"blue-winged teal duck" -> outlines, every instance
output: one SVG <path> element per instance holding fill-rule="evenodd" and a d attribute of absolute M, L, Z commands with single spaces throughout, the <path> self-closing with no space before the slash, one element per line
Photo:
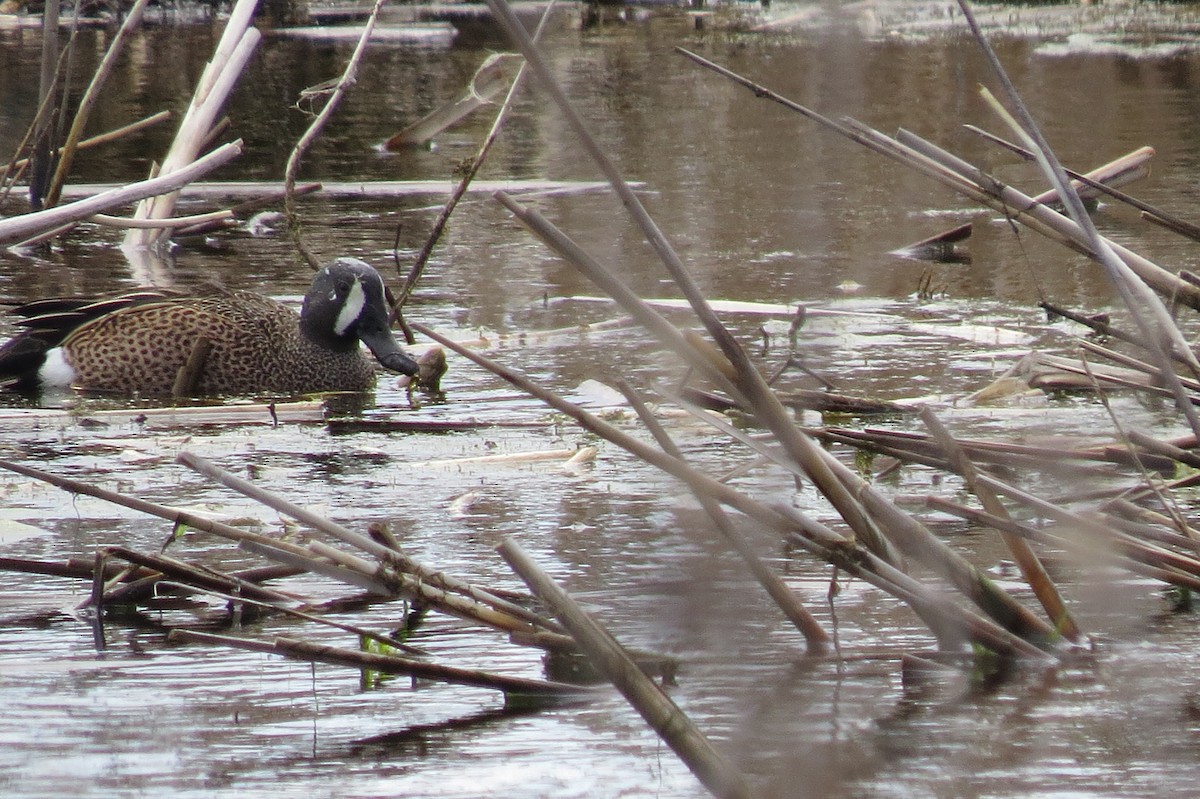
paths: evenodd
<path fill-rule="evenodd" d="M 273 299 L 249 292 L 212 289 L 197 295 L 150 289 L 101 300 L 77 298 L 36 301 L 13 309 L 26 329 L 0 347 L 0 386 L 24 389 L 62 387 L 141 396 L 243 394 L 296 394 L 332 390 L 361 390 L 372 386 L 376 369 L 358 343 L 363 342 L 385 368 L 408 375 L 416 374 L 419 366 L 402 351 L 388 325 L 389 308 L 382 277 L 364 261 L 341 257 L 317 272 L 299 313 Z M 181 393 L 179 379 L 188 360 L 186 388 Z"/>

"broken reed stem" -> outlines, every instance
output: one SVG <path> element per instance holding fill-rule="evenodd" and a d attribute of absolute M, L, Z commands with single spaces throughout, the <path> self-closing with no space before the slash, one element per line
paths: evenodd
<path fill-rule="evenodd" d="M 1194 376 L 1200 376 L 1200 365 L 1172 318 L 1158 298 L 1101 237 L 1079 196 L 1065 175 L 1062 167 L 987 39 L 982 32 L 967 0 L 957 1 L 977 42 L 991 66 L 1019 120 L 1012 128 L 1034 145 L 1032 149 L 1075 223 L 1083 231 L 1089 248 L 1095 253 L 1140 331 L 1146 339 L 1181 412 L 1196 435 L 1200 436 L 1200 418 L 1170 365 L 1168 351 L 1175 351 L 1182 356 Z"/>
<path fill-rule="evenodd" d="M 300 163 L 309 148 L 318 137 L 345 95 L 356 80 L 357 68 L 375 26 L 378 15 L 386 0 L 376 0 L 354 50 L 343 72 L 322 108 L 290 153 L 285 170 L 285 198 L 284 203 L 287 226 L 298 252 L 306 263 L 315 271 L 320 269 L 320 261 L 308 248 L 304 242 L 301 231 L 301 223 L 295 206 L 294 189 Z"/>
<path fill-rule="evenodd" d="M 663 690 L 640 670 L 616 640 L 581 608 L 567 592 L 554 583 L 511 538 L 506 538 L 497 550 L 536 595 L 548 604 L 595 666 L 606 675 L 631 704 L 707 788 L 717 797 L 733 799 L 749 799 L 758 795 L 743 775 L 728 762 Z"/>
<path fill-rule="evenodd" d="M 1200 227 L 1126 193 L 1121 190 L 1064 167 L 1065 173 L 1073 179 L 1088 186 L 1096 191 L 1109 196 L 1118 201 L 1138 209 L 1148 215 L 1151 220 L 1193 240 L 1200 240 Z M 986 139 L 1030 162 L 1036 162 L 1036 156 L 1031 151 L 971 124 L 964 124 L 965 129 Z"/>
<path fill-rule="evenodd" d="M 173 114 L 169 111 L 161 111 L 142 119 L 101 134 L 81 140 L 76 145 L 76 151 L 90 149 L 114 141 L 152 126 L 171 119 Z M 9 171 L 19 170 L 28 165 L 28 158 L 21 158 L 0 169 L 0 181 L 5 179 Z"/>
<path fill-rule="evenodd" d="M 248 597 L 200 587 L 186 582 L 177 582 L 163 581 L 159 584 L 164 588 L 208 595 L 232 603 L 242 603 L 312 622 L 357 635 L 400 650 L 417 657 L 426 657 L 429 653 L 390 636 L 356 625 L 348 624 L 273 602 L 265 602 Z"/>
<path fill-rule="evenodd" d="M 398 656 L 364 652 L 326 645 L 314 644 L 288 637 L 277 637 L 272 642 L 180 629 L 175 629 L 169 635 L 169 640 L 187 642 L 219 644 L 252 651 L 281 655 L 311 662 L 318 662 L 391 674 L 401 674 L 423 679 L 492 689 L 518 695 L 581 697 L 593 694 L 589 689 L 569 684 L 500 675 L 487 672 L 445 666 Z"/>
<path fill-rule="evenodd" d="M 1039 307 L 1046 311 L 1048 315 L 1059 316 L 1082 325 L 1101 335 L 1117 339 L 1136 346 L 1141 347 L 1141 343 L 1138 338 L 1120 329 L 1114 327 L 1105 319 L 1086 316 L 1069 310 L 1044 300 L 1037 303 Z"/>
<path fill-rule="evenodd" d="M 1101 346 L 1085 339 L 1080 339 L 1076 342 L 1079 347 L 1120 365 L 1140 372 L 1154 378 L 1156 382 L 1163 382 L 1161 376 L 1161 370 L 1157 367 L 1132 357 Z M 1200 381 L 1179 377 L 1181 384 L 1187 389 L 1194 392 L 1200 392 Z M 1193 404 L 1197 400 L 1193 398 Z"/>
<path fill-rule="evenodd" d="M 188 513 L 113 492 L 91 485 L 4 460 L 0 460 L 0 467 L 50 484 L 71 492 L 95 497 L 183 525 L 238 541 L 243 548 L 275 561 L 327 576 L 384 595 L 401 590 L 456 616 L 466 617 L 508 632 L 529 632 L 540 627 L 558 630 L 557 624 L 540 618 L 523 609 L 520 615 L 510 614 L 445 594 L 440 588 L 408 575 L 382 573 L 375 564 L 355 561 L 349 554 L 327 547 L 323 551 L 319 542 L 313 542 L 311 550 Z M 194 574 L 194 567 L 160 556 L 148 556 L 121 548 L 111 549 L 123 559 L 176 575 L 206 587 L 219 590 L 230 587 L 224 575 L 206 576 Z M 264 600 L 279 599 L 295 602 L 295 597 L 259 587 L 250 587 L 254 591 L 261 591 Z M 314 552 L 318 550 L 325 556 L 333 555 L 334 562 L 320 559 Z M 540 625 L 525 619 L 531 615 L 541 621 Z M 371 539 L 365 538 L 368 543 L 377 547 Z M 512 605 L 502 600 L 501 604 Z"/>
<path fill-rule="evenodd" d="M 1194 590 L 1200 590 L 1200 576 L 1160 565 L 1144 548 L 1136 549 L 1132 546 L 1142 542 L 1106 529 L 1103 524 L 1081 520 L 1083 529 L 1100 535 L 1100 540 L 1110 547 L 1097 547 L 1094 539 L 1081 540 L 1077 535 L 1055 533 L 1054 528 L 1036 527 L 989 514 L 985 511 L 968 507 L 941 497 L 926 496 L 925 503 L 930 509 L 948 513 L 979 525 L 1001 530 L 1075 553 L 1084 560 L 1096 560 L 1122 568 L 1132 573 Z M 1132 552 L 1141 552 L 1143 557 L 1135 557 Z"/>
<path fill-rule="evenodd" d="M 626 450 L 638 458 L 686 483 L 690 488 L 738 510 L 818 557 L 908 603 L 939 637 L 952 636 L 950 629 L 966 635 L 979 644 L 1000 653 L 1015 653 L 1032 657 L 1045 657 L 1046 653 L 996 624 L 948 601 L 943 596 L 861 547 L 852 539 L 838 533 L 789 506 L 767 505 L 691 468 L 686 464 L 624 432 L 504 366 L 441 335 L 425 325 L 413 324 L 416 331 L 468 359 L 573 419 L 587 430 Z"/>
<path fill-rule="evenodd" d="M 258 0 L 235 0 L 213 56 L 206 65 L 172 142 L 158 170 L 159 175 L 171 175 L 195 161 L 202 149 L 208 146 L 214 123 L 223 105 L 235 86 L 261 38 L 261 33 L 250 24 Z M 135 218 L 162 218 L 172 215 L 178 196 L 177 190 L 148 199 L 139 204 L 134 214 Z M 169 238 L 170 230 L 152 231 L 130 229 L 124 239 L 123 246 L 132 250 L 148 248 Z"/>
<path fill-rule="evenodd" d="M 1078 642 L 1083 635 L 1049 575 L 1037 555 L 1024 538 L 1000 530 L 1003 541 L 1012 555 L 1022 574 L 1048 615 L 1055 628 L 1069 641 Z M 966 485 L 978 498 L 989 513 L 1001 517 L 1008 517 L 1007 510 L 992 491 L 976 479 L 979 473 L 970 459 L 930 408 L 924 407 L 920 411 L 921 418 L 948 457 L 955 471 L 961 475 Z"/>
<path fill-rule="evenodd" d="M 889 562 L 896 563 L 893 549 L 876 525 L 884 517 L 892 535 L 903 540 L 902 548 L 930 559 L 960 589 L 1022 638 L 1035 634 L 1039 638 L 1054 632 L 1043 622 L 1016 602 L 962 557 L 944 545 L 921 524 L 900 510 L 825 452 L 799 430 L 736 340 L 723 326 L 664 235 L 594 139 L 556 81 L 526 32 L 504 0 L 488 0 L 490 8 L 517 44 L 589 154 L 603 172 L 707 330 L 733 367 L 738 396 L 743 396 L 754 413 L 773 432 L 788 454 L 805 467 L 806 474 L 874 553 Z"/>
<path fill-rule="evenodd" d="M 140 24 L 142 14 L 149 0 L 135 0 L 127 15 L 110 44 L 100 64 L 96 70 L 76 109 L 68 135 L 59 152 L 59 160 L 48 189 L 45 203 L 48 208 L 56 205 L 61 194 L 61 190 L 69 173 L 84 129 L 96 104 L 100 99 L 100 93 L 129 37 Z"/>
<path fill-rule="evenodd" d="M 209 461 L 189 452 L 181 452 L 177 457 L 177 462 L 223 485 L 298 521 L 372 555 L 400 572 L 411 572 L 418 583 L 432 588 L 454 592 L 491 607 L 503 614 L 523 620 L 528 624 L 559 632 L 563 631 L 554 622 L 516 604 L 417 562 L 402 552 L 378 542 L 368 535 L 359 534 L 232 474 Z M 378 568 L 370 563 L 363 571 L 373 575 Z"/>
<path fill-rule="evenodd" d="M 127 562 L 153 570 L 179 581 L 183 581 L 205 589 L 224 591 L 236 590 L 264 602 L 297 602 L 297 597 L 278 591 L 263 587 L 207 567 L 193 565 L 164 555 L 150 555 L 119 546 L 109 546 L 104 549 L 108 555 L 118 557 Z M 104 601 L 117 602 L 124 600 L 123 590 L 129 590 L 128 586 L 107 595 Z"/>
<path fill-rule="evenodd" d="M 740 556 L 753 576 L 805 638 L 809 654 L 823 654 L 830 646 L 830 637 L 812 614 L 776 572 L 766 564 L 717 502 L 704 494 L 692 492 L 718 531 Z M 631 386 L 622 379 L 616 384 L 659 445 L 667 454 L 681 461 L 685 461 L 682 452 Z"/>
<path fill-rule="evenodd" d="M 892 547 L 876 526 L 878 519 L 886 519 L 891 534 L 902 541 L 901 548 L 936 567 L 973 600 L 1022 638 L 1031 636 L 1045 642 L 1056 634 L 1052 628 L 1020 605 L 960 555 L 953 551 L 913 518 L 901 511 L 797 428 L 789 412 L 782 405 L 734 339 L 714 315 L 689 278 L 679 284 L 692 305 L 706 308 L 716 327 L 709 332 L 721 340 L 723 353 L 737 363 L 739 384 L 733 388 L 735 396 L 745 397 L 745 406 L 769 427 L 790 458 L 800 465 L 870 549 L 892 565 L 899 562 Z M 646 320 L 648 329 L 690 362 L 697 362 L 717 379 L 727 381 L 719 367 L 698 353 L 694 342 L 678 332 L 607 270 L 580 251 L 569 239 L 537 212 L 526 208 L 500 193 L 496 196 L 549 244 L 622 305 L 638 321 Z M 868 501 L 873 506 L 870 513 L 864 508 Z"/>
<path fill-rule="evenodd" d="M 170 174 L 115 188 L 73 203 L 18 216 L 0 219 L 0 246 L 23 240 L 41 232 L 72 222 L 76 222 L 113 207 L 176 190 L 237 157 L 242 152 L 242 141 L 238 140 L 222 146 Z"/>
<path fill-rule="evenodd" d="M 423 273 L 425 267 L 451 216 L 484 162 L 498 137 L 518 93 L 524 85 L 526 74 L 526 64 L 521 64 L 506 95 L 495 115 L 491 128 L 463 176 L 437 218 L 423 247 L 415 260 L 407 278 L 392 307 L 391 320 L 395 321 Z M 535 42 L 539 39 L 548 19 L 556 6 L 552 0 L 547 4 L 532 38 Z M 394 256 L 399 267 L 399 252 L 394 249 Z"/>
<path fill-rule="evenodd" d="M 1115 530 L 1101 519 L 1091 518 L 1059 507 L 991 477 L 981 475 L 978 479 L 996 491 L 1023 504 L 1043 516 L 1064 524 L 1069 524 L 1096 536 L 1118 548 L 1129 558 L 1193 575 L 1200 576 L 1200 560 L 1188 557 L 1148 544 L 1129 535 Z"/>
<path fill-rule="evenodd" d="M 431 584 L 411 575 L 383 569 L 375 564 L 315 540 L 309 547 L 312 552 L 356 573 L 370 575 L 388 588 L 390 592 L 403 595 L 452 615 L 475 621 L 507 633 L 529 633 L 541 626 L 517 616 L 499 611 L 485 604 L 474 601 Z"/>

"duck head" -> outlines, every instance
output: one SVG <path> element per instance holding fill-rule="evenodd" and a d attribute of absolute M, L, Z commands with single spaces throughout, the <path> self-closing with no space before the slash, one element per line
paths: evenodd
<path fill-rule="evenodd" d="M 359 341 L 365 344 L 380 363 L 389 370 L 411 376 L 417 374 L 420 366 L 406 355 L 397 341 L 389 325 L 390 308 L 386 298 L 384 283 L 376 270 L 362 260 L 342 256 L 322 268 L 316 275 L 303 303 L 300 324 L 303 334 L 312 341 L 334 350 L 345 351 L 357 347 Z"/>

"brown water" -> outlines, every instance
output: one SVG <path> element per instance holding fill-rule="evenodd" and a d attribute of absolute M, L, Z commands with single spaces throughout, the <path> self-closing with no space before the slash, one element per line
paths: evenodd
<path fill-rule="evenodd" d="M 456 434 L 331 433 L 322 425 L 172 427 L 15 425 L 0 431 L 0 455 L 162 503 L 206 510 L 271 533 L 283 526 L 274 514 L 173 464 L 179 450 L 196 452 L 353 527 L 388 520 L 414 556 L 484 586 L 520 586 L 492 549 L 511 535 L 630 645 L 678 655 L 684 666 L 672 696 L 766 793 L 782 796 L 1190 796 L 1200 775 L 1194 617 L 1169 615 L 1154 583 L 1080 568 L 1064 586 L 1085 627 L 1102 641 L 1096 660 L 979 689 L 953 679 L 922 691 L 902 686 L 896 656 L 933 645 L 905 607 L 866 585 L 845 582 L 835 604 L 842 651 L 882 658 L 805 662 L 802 641 L 749 580 L 676 485 L 607 445 L 582 473 L 547 465 L 421 466 L 432 459 L 598 443 L 489 375 L 452 359 L 445 401 L 415 409 L 388 378 L 358 411 L 365 418 L 523 419 L 539 427 Z M 882 5 L 876 18 L 830 4 L 807 25 L 754 33 L 672 12 L 581 30 L 578 10 L 566 9 L 545 44 L 552 66 L 624 174 L 644 183 L 644 200 L 711 297 L 885 314 L 812 319 L 801 334 L 808 365 L 834 378 L 842 392 L 889 399 L 933 395 L 947 400 L 982 387 L 1031 348 L 1064 349 L 1073 330 L 1037 312 L 1040 297 L 1089 312 L 1108 308 L 1112 296 L 1093 265 L 969 206 L 948 192 L 697 68 L 671 51 L 683 44 L 830 116 L 851 115 L 887 132 L 905 126 L 1034 191 L 1042 182 L 959 128 L 965 122 L 999 130 L 974 90 L 989 79 L 976 48 L 930 7 Z M 616 694 L 586 706 L 511 716 L 485 691 L 397 680 L 363 691 L 357 673 L 215 648 L 165 645 L 155 617 L 109 625 L 109 648 L 96 652 L 89 623 L 71 612 L 90 586 L 3 573 L 0 585 L 0 791 L 6 797 L 149 795 L 218 796 L 700 796 L 703 788 Z M 1185 5 L 1161 17 L 1140 8 L 1111 8 L 1123 38 L 1066 42 L 1100 12 L 995 12 L 1012 26 L 995 44 L 1063 162 L 1085 170 L 1147 143 L 1158 149 L 1153 176 L 1134 188 L 1141 198 L 1190 216 L 1199 157 L 1200 63 Z M 528 236 L 496 204 L 480 196 L 461 206 L 419 289 L 410 316 L 463 337 L 552 329 L 616 317 L 612 307 L 561 299 L 595 290 Z M 354 92 L 303 169 L 305 179 L 444 179 L 488 129 L 483 115 L 437 138 L 437 148 L 382 156 L 373 146 L 452 95 L 501 38 L 476 28 L 451 47 L 373 46 Z M 218 178 L 276 180 L 307 119 L 291 106 L 302 89 L 337 75 L 352 46 L 267 37 L 228 112 L 248 152 Z M 113 543 L 153 550 L 170 534 L 170 525 L 19 478 L 0 476 L 0 525 L 2 554 L 60 560 Z M 95 121 L 103 129 L 185 101 L 217 36 L 207 25 L 156 26 L 137 36 Z M 500 346 L 493 354 L 559 391 L 596 400 L 580 383 L 675 374 L 638 330 L 620 329 Z M 324 257 L 357 254 L 389 272 L 397 225 L 403 258 L 421 247 L 437 196 L 383 202 L 325 198 L 302 203 L 311 245 Z M 121 257 L 111 231 L 85 226 L 47 253 L 0 254 L 0 300 L 111 289 L 146 279 Z M 179 249 L 153 274 L 182 286 L 210 279 L 295 299 L 308 281 L 283 238 L 227 235 L 220 249 Z M 524 95 L 481 178 L 592 180 L 598 175 L 541 92 Z M 647 247 L 607 193 L 529 200 L 647 296 L 676 296 Z M 1088 398 L 1057 397 L 1027 406 L 941 410 L 953 431 L 1009 439 L 1109 435 L 1105 412 Z M 542 677 L 539 656 L 456 621 L 433 617 L 415 641 L 447 663 Z M 32 114 L 40 33 L 0 29 L 0 153 L 10 152 Z M 1196 268 L 1197 248 L 1106 205 L 1096 218 L 1105 233 L 1171 268 Z M 166 130 L 82 158 L 79 181 L 137 179 L 166 150 Z M 932 266 L 885 253 L 966 220 L 976 221 L 970 264 Z M 762 536 L 759 544 L 828 625 L 828 570 Z M 751 457 L 698 422 L 671 422 L 689 457 L 719 474 Z M 746 490 L 831 517 L 812 489 L 761 468 L 738 480 Z M 942 520 L 938 527 L 980 566 L 994 569 L 1004 557 L 994 539 Z M 776 337 L 762 357 L 769 370 L 781 362 L 786 321 L 732 314 L 730 324 L 752 342 L 763 326 Z M 898 494 L 957 493 L 957 483 L 908 467 L 883 483 Z M 1130 423 L 1162 434 L 1176 429 L 1167 408 L 1119 397 L 1115 408 Z M 228 565 L 248 560 L 221 542 L 191 535 L 171 551 Z M 250 630 L 354 645 L 346 636 L 275 618 Z M 341 618 L 388 630 L 400 610 L 379 605 Z M 79 68 L 88 74 L 111 34 L 85 30 Z M 312 578 L 287 584 L 321 599 L 345 594 L 345 588 Z M 938 295 L 922 298 L 916 288 L 930 269 Z M 1035 481 L 1047 496 L 1075 487 Z M 802 10 L 775 3 L 770 20 Z M 867 422 L 916 429 L 908 419 Z M 474 491 L 464 513 L 451 503 Z"/>

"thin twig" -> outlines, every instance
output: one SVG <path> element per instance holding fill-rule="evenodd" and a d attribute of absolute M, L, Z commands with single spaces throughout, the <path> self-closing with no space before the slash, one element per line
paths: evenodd
<path fill-rule="evenodd" d="M 387 0 L 376 0 L 355 48 L 345 68 L 321 110 L 291 151 L 285 168 L 285 213 L 287 225 L 299 254 L 314 271 L 320 269 L 320 261 L 305 244 L 301 232 L 301 224 L 294 200 L 294 188 L 301 160 L 318 137 L 345 95 L 356 80 L 357 67 L 365 51 L 380 11 Z"/>

